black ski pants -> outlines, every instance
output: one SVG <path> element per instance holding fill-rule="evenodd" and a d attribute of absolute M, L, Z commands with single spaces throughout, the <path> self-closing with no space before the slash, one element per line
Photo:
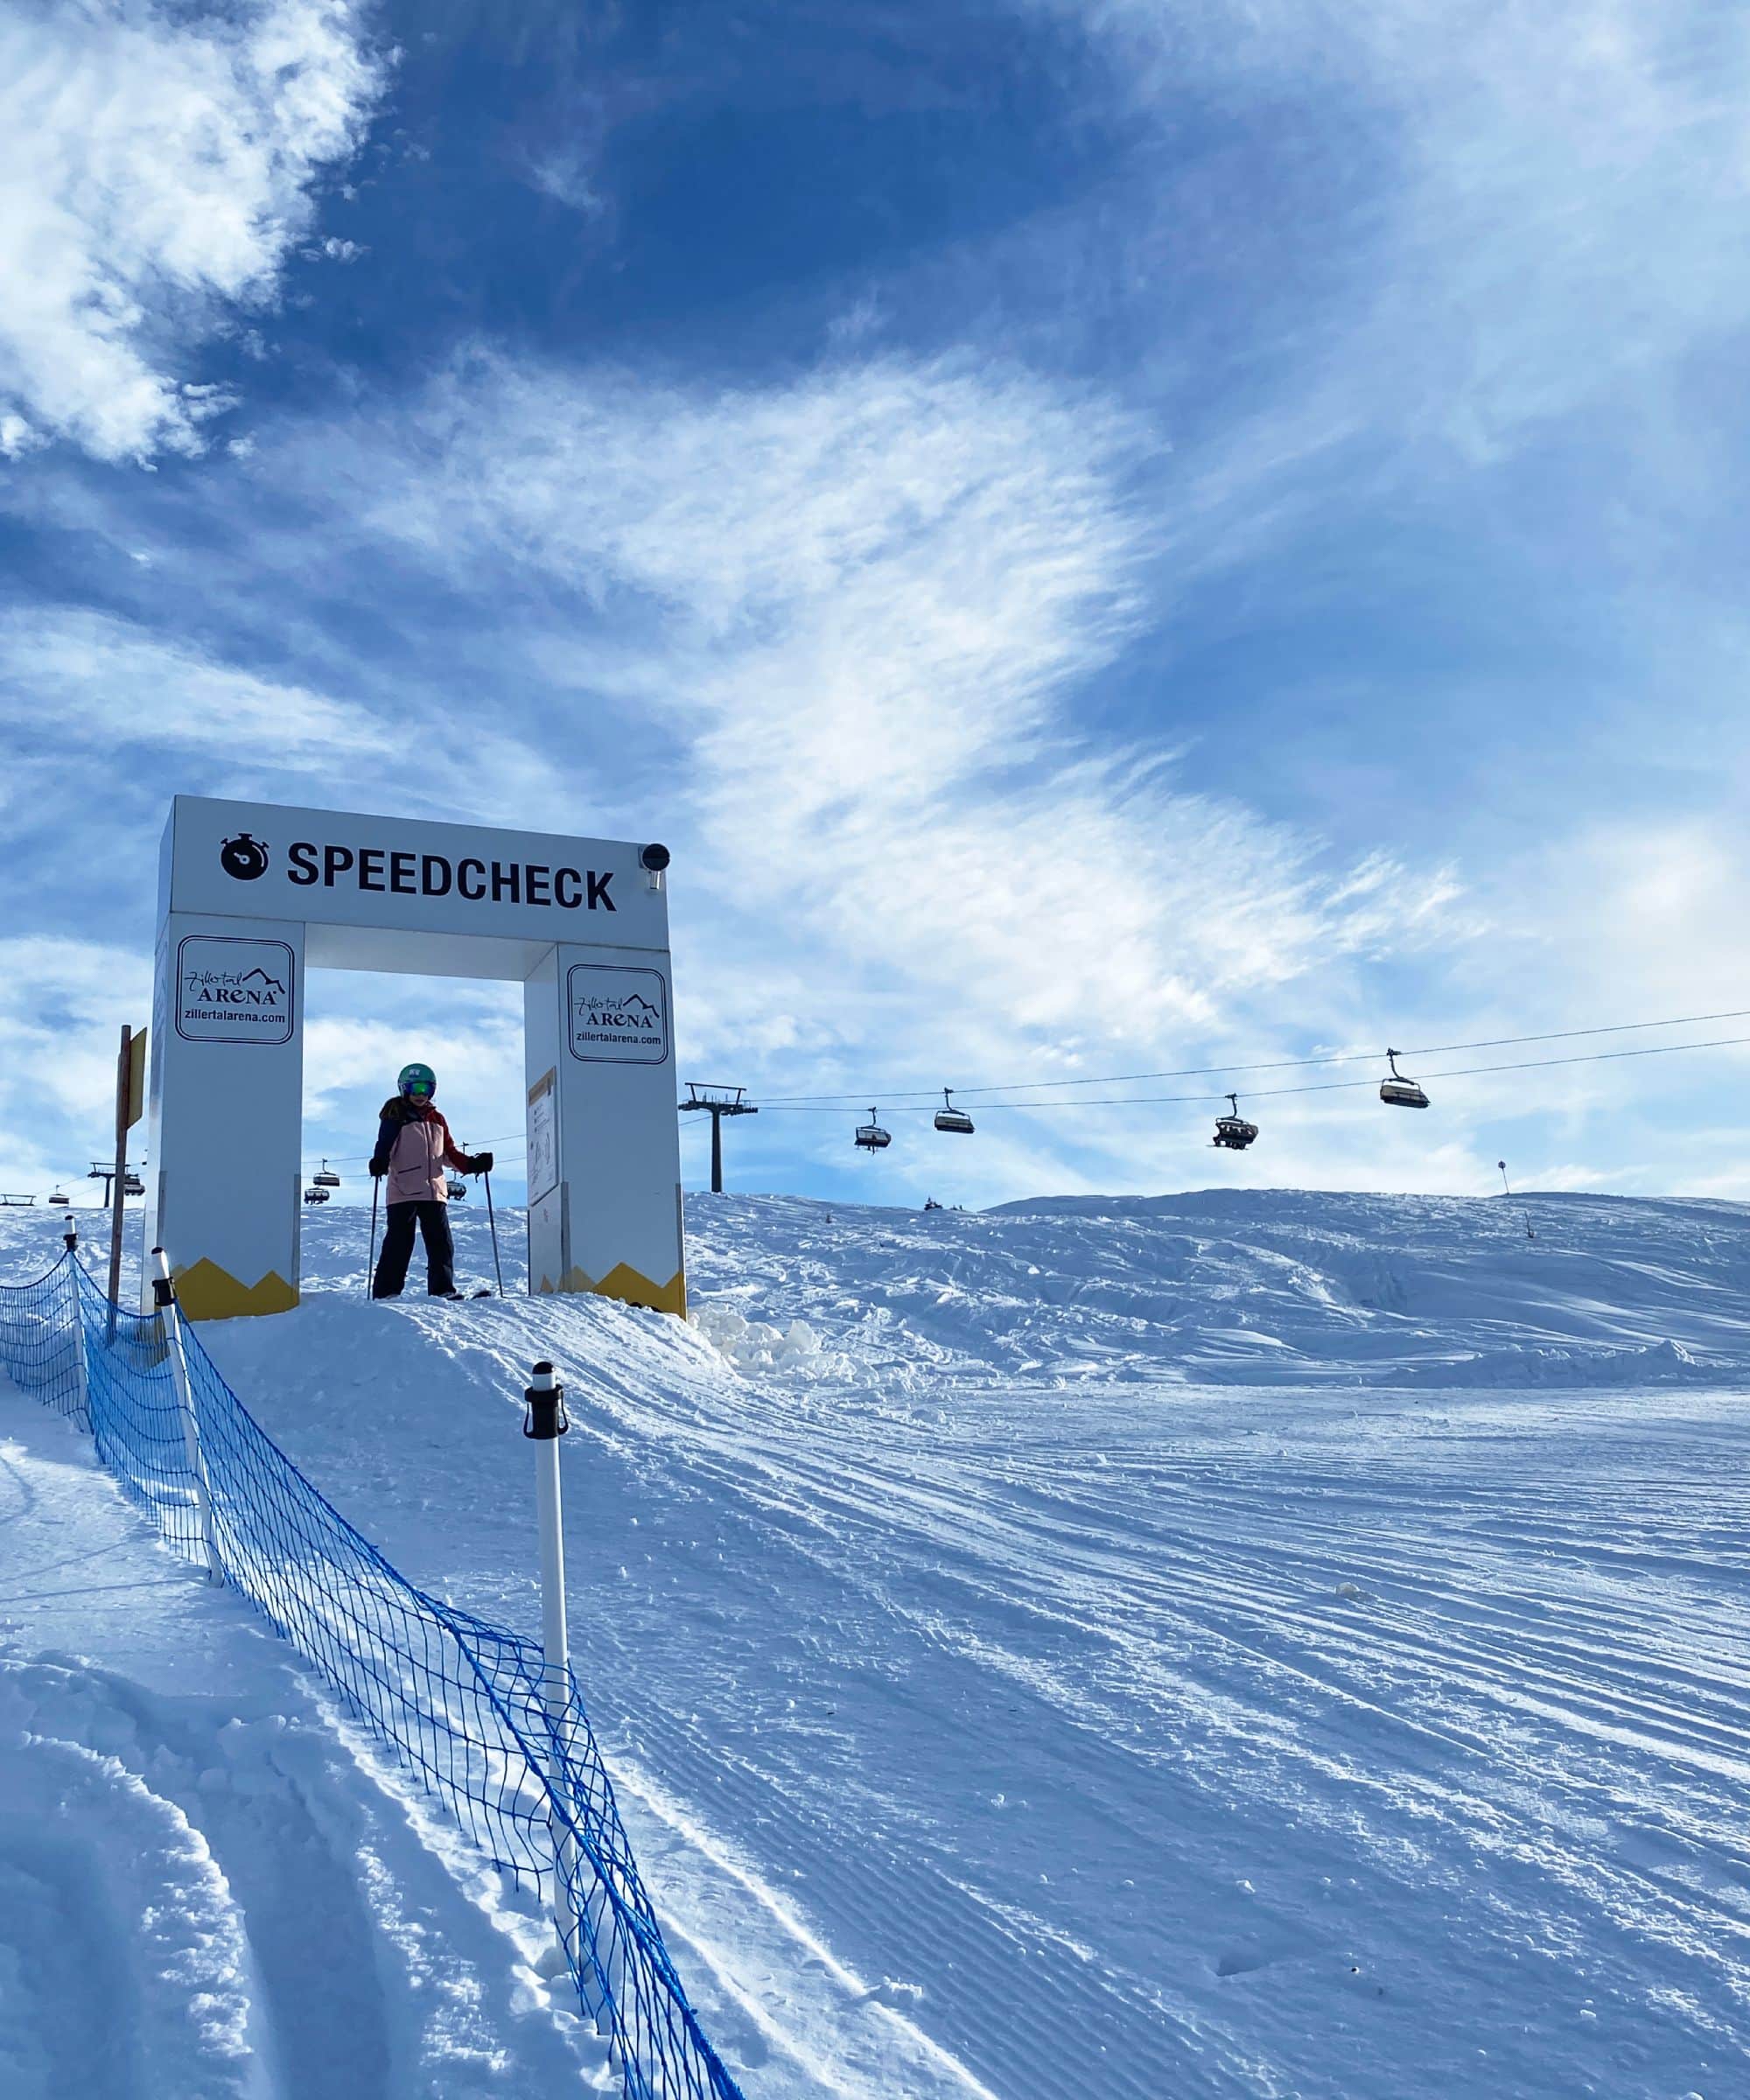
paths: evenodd
<path fill-rule="evenodd" d="M 386 1233 L 373 1282 L 372 1297 L 379 1298 L 399 1295 L 403 1288 L 414 1243 L 416 1223 L 422 1232 L 428 1262 L 427 1294 L 446 1296 L 454 1292 L 454 1249 L 446 1202 L 424 1199 L 388 1204 Z"/>

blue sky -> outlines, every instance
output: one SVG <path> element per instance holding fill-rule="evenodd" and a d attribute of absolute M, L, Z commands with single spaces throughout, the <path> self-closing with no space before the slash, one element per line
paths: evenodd
<path fill-rule="evenodd" d="M 1362 1092 L 1254 1101 L 1265 1138 L 1242 1158 L 1210 1152 L 1203 1106 L 986 1111 L 972 1142 L 932 1138 L 901 1091 L 1437 1044 L 1747 1006 L 1744 654 L 1748 18 L 1701 0 L 1560 0 L 1516 10 L 1455 0 L 990 0 L 989 4 L 543 5 L 10 4 L 0 25 L 0 699 L 5 719 L 0 1186 L 46 1188 L 101 1150 L 116 1024 L 145 1013 L 157 836 L 176 790 L 666 839 L 673 848 L 680 1076 L 894 1102 L 895 1147 L 877 1164 L 851 1153 L 852 1114 L 764 1114 L 731 1133 L 738 1184 L 904 1202 L 1242 1182 L 1481 1191 L 1503 1153 L 1523 1184 L 1750 1196 L 1741 1048 L 1435 1083 L 1428 1116 L 1391 1115 Z M 471 1143 L 520 1125 L 519 1010 L 504 989 L 323 975 L 311 986 L 309 1152 L 355 1156 L 394 1069 L 420 1054 Z"/>

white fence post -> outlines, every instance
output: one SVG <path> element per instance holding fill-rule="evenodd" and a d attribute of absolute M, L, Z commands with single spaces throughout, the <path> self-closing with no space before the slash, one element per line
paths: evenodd
<path fill-rule="evenodd" d="M 542 1360 L 533 1366 L 532 1383 L 525 1390 L 524 1436 L 536 1442 L 536 1485 L 542 1610 L 542 1698 L 552 1748 L 547 1777 L 558 1813 L 550 1818 L 555 1859 L 551 1909 L 561 1947 L 569 1956 L 573 1937 L 582 1930 L 582 1919 L 573 1900 L 578 1880 L 578 1846 L 567 1814 L 573 1810 L 566 1761 L 570 1673 L 558 1439 L 570 1429 L 562 1386 L 556 1379 L 552 1362 Z M 592 2016 L 604 2009 L 592 2005 Z"/>
<path fill-rule="evenodd" d="M 77 1416 L 82 1425 L 90 1428 L 88 1376 L 85 1348 L 85 1339 L 77 1261 L 78 1234 L 75 1223 L 69 1216 L 64 1235 L 64 1244 L 68 1258 L 68 1286 L 73 1312 L 74 1373 Z"/>
<path fill-rule="evenodd" d="M 222 1578 L 215 1545 L 209 1488 L 192 1397 L 178 1308 L 164 1250 L 158 1246 L 151 1250 L 157 1272 L 152 1279 L 153 1296 L 170 1362 L 181 1418 L 186 1459 L 193 1480 L 197 1516 L 209 1579 L 217 1583 Z"/>

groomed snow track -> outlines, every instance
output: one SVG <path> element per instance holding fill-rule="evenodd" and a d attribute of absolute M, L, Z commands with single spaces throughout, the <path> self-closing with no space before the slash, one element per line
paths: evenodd
<path fill-rule="evenodd" d="M 698 1328 L 593 1302 L 368 1306 L 357 1296 L 366 1221 L 340 1212 L 312 1222 L 300 1311 L 206 1331 L 214 1354 L 278 1440 L 416 1582 L 516 1629 L 538 1624 L 516 1394 L 534 1356 L 559 1361 L 577 1424 L 565 1447 L 574 1656 L 631 1839 L 704 2021 L 753 2100 L 988 2094 L 1004 2100 L 1728 2100 L 1750 2083 L 1750 1558 L 1740 1482 L 1750 1453 L 1750 1214 L 1739 1205 L 1535 1197 L 1522 1204 L 1224 1193 L 1142 1201 L 1091 1199 L 929 1216 L 775 1200 L 695 1198 L 688 1222 Z"/>

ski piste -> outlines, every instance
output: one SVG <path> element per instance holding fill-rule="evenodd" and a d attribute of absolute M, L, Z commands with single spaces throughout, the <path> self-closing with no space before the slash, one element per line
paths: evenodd
<path fill-rule="evenodd" d="M 200 1336 L 257 1419 L 366 1536 L 433 1595 L 522 1631 L 538 1629 L 530 1447 L 520 1435 L 528 1365 L 558 1363 L 572 1423 L 564 1447 L 573 1656 L 632 1841 L 690 1995 L 751 2096 L 1064 2100 L 1317 2094 L 1327 2100 L 1543 2100 L 1750 2090 L 1750 1900 L 1733 1872 L 1750 1768 L 1738 1545 L 1750 1432 L 1746 1206 L 1530 1194 L 1491 1201 L 1230 1191 L 1149 1200 L 1085 1197 L 934 1214 L 722 1196 L 690 1206 L 690 1323 L 584 1296 L 527 1298 L 507 1230 L 507 1296 L 460 1321 L 413 1289 L 386 1322 L 360 1306 L 367 1212 L 338 1205 L 310 1221 L 298 1311 L 203 1326 Z M 38 1501 L 30 1516 L 0 1465 L 1 1711 L 0 1802 L 45 1800 L 27 1739 L 47 1740 L 88 1838 L 77 1883 L 39 1846 L 13 1916 L 44 1928 L 66 1887 L 138 2012 L 115 2047 L 170 2050 L 143 2090 L 228 2091 L 194 2054 L 191 1973 L 147 1959 L 124 1921 L 145 1911 L 200 1925 L 214 1997 L 274 2028 L 291 2090 L 317 2090 L 326 2010 L 374 2061 L 428 2064 L 432 2090 L 484 2093 L 495 2050 L 519 2094 L 577 2090 L 570 2033 L 532 1974 L 540 1920 L 486 1882 L 397 1773 L 360 1760 L 265 1632 L 136 1536 L 129 1510 L 33 1403 L 10 1402 L 0 1445 Z M 32 1958 L 63 2032 L 98 1991 L 78 1962 Z M 0 1213 L 0 1261 L 34 1275 L 57 1222 Z M 490 1264 L 484 1218 L 455 1221 L 462 1272 Z M 90 1546 L 49 1583 L 38 1565 Z"/>
<path fill-rule="evenodd" d="M 377 1304 L 390 1304 L 422 1300 L 428 1303 L 451 1304 L 472 1302 L 494 1297 L 495 1293 L 492 1286 L 484 1286 L 468 1290 L 459 1290 L 452 1293 L 414 1292 L 406 1292 L 372 1298 L 371 1302 Z"/>

